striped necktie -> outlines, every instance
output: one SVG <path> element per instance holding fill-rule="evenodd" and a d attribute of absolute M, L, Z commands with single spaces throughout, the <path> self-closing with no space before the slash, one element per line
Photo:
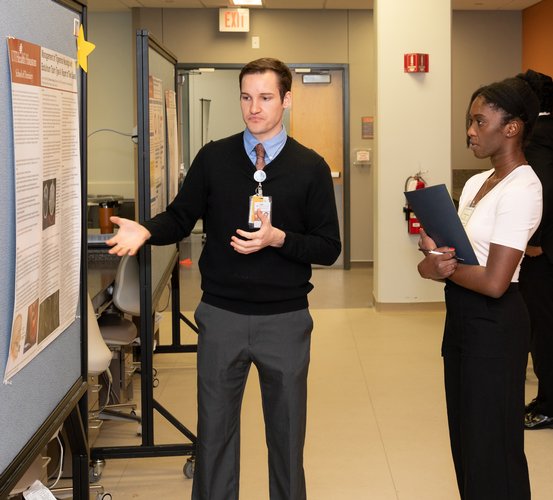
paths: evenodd
<path fill-rule="evenodd" d="M 257 170 L 262 170 L 265 166 L 265 150 L 262 143 L 258 143 L 255 147 L 256 157 L 256 163 L 255 165 Z"/>

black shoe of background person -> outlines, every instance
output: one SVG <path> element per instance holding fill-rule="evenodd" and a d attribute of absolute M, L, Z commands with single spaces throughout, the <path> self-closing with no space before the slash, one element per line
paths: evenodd
<path fill-rule="evenodd" d="M 536 407 L 538 405 L 538 401 L 537 398 L 535 398 L 531 400 L 531 402 L 526 405 L 525 406 L 525 413 L 528 413 L 533 412 L 533 411 Z"/>
<path fill-rule="evenodd" d="M 524 423 L 525 429 L 530 430 L 536 430 L 546 428 L 553 428 L 553 417 L 549 417 L 538 413 L 528 412 L 525 415 Z"/>

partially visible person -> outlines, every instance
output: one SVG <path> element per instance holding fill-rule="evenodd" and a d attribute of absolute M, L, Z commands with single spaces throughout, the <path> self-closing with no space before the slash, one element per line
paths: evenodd
<path fill-rule="evenodd" d="M 540 99 L 540 111 L 535 128 L 524 150 L 526 157 L 542 183 L 543 191 L 543 213 L 540 225 L 528 243 L 521 266 L 520 277 L 520 289 L 529 311 L 531 323 L 531 332 L 530 349 L 534 371 L 538 380 L 537 396 L 527 405 L 524 422 L 526 429 L 539 429 L 553 427 L 553 115 L 553 81 L 551 77 L 531 70 L 519 75 L 529 83 Z"/>
<path fill-rule="evenodd" d="M 198 345 L 198 439 L 192 498 L 196 500 L 237 500 L 239 496 L 240 456 L 240 415 L 243 392 L 252 363 L 259 371 L 268 451 L 270 500 L 305 500 L 307 496 L 303 463 L 303 453 L 306 425 L 307 379 L 313 322 L 309 312 L 307 295 L 313 289 L 311 264 L 331 265 L 340 254 L 341 247 L 333 184 L 329 167 L 322 157 L 287 135 L 283 125 L 283 113 L 291 102 L 291 71 L 277 59 L 264 58 L 248 63 L 239 75 L 241 109 L 246 128 L 243 132 L 205 145 L 196 156 L 177 196 L 164 212 L 142 224 L 112 216 L 120 231 L 109 242 L 111 254 L 134 254 L 145 242 L 161 245 L 177 242 L 188 236 L 199 218 L 205 221 L 206 242 L 199 262 L 203 294 L 195 315 L 199 330 Z M 258 498 L 268 498 L 261 491 Z"/>
<path fill-rule="evenodd" d="M 539 101 L 529 85 L 520 78 L 511 78 L 479 88 L 472 95 L 467 116 L 467 144 L 477 158 L 490 160 L 492 168 L 470 178 L 464 187 L 459 201 L 459 213 L 480 265 L 465 265 L 456 261 L 454 250 L 447 247 L 436 249 L 434 241 L 422 230 L 419 245 L 426 257 L 417 265 L 420 275 L 427 279 L 446 280 L 445 297 L 447 310 L 442 349 L 444 364 L 446 399 L 451 447 L 460 496 L 464 500 L 530 500 L 530 487 L 528 469 L 524 449 L 524 390 L 530 330 L 530 324 L 526 307 L 518 288 L 519 266 L 529 239 L 539 225 L 542 208 L 542 190 L 540 182 L 524 156 L 523 145 L 531 133 L 539 111 Z M 429 253 L 438 249 L 443 254 Z"/>

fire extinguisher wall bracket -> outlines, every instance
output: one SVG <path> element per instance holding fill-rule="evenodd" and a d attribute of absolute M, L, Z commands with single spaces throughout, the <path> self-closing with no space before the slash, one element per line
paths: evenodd
<path fill-rule="evenodd" d="M 420 223 L 414 212 L 413 212 L 407 203 L 403 209 L 405 215 L 407 223 L 408 234 L 420 234 Z M 410 191 L 415 190 L 422 189 L 426 187 L 426 183 L 422 177 L 421 172 L 419 172 L 407 178 L 405 184 L 405 191 Z"/>

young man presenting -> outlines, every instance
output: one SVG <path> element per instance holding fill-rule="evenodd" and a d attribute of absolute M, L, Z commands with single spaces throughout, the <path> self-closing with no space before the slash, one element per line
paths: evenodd
<path fill-rule="evenodd" d="M 164 212 L 141 225 L 133 221 L 112 217 L 120 230 L 108 243 L 111 254 L 135 254 L 143 243 L 158 245 L 174 243 L 189 235 L 198 219 L 203 218 L 206 231 L 206 242 L 199 262 L 203 295 L 194 317 L 200 330 L 198 341 L 198 445 L 192 499 L 197 500 L 238 500 L 239 483 L 240 409 L 245 384 L 251 364 L 255 364 L 259 372 L 269 458 L 270 500 L 305 500 L 306 494 L 303 460 L 306 419 L 307 378 L 312 320 L 308 310 L 307 294 L 311 291 L 311 264 L 331 265 L 340 254 L 341 248 L 333 185 L 329 168 L 323 158 L 287 135 L 282 123 L 284 111 L 291 105 L 291 72 L 281 61 L 267 58 L 248 63 L 240 72 L 240 103 L 246 128 L 244 132 L 205 145 L 198 153 L 177 196 Z"/>

